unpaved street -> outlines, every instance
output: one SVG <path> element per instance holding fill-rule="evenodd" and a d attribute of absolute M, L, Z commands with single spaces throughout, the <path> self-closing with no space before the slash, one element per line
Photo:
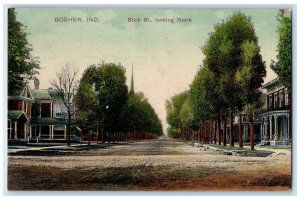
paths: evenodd
<path fill-rule="evenodd" d="M 159 190 L 164 191 L 176 190 L 185 191 L 226 191 L 224 190 L 237 191 L 243 190 L 250 191 L 270 191 L 277 190 L 289 191 L 291 186 L 291 151 L 285 150 L 270 157 L 244 157 L 223 155 L 215 151 L 200 151 L 198 148 L 190 146 L 186 143 L 168 139 L 151 141 L 138 142 L 126 144 L 118 144 L 105 148 L 101 148 L 78 151 L 75 151 L 69 155 L 51 156 L 8 156 L 8 190 L 95 190 L 99 191 L 104 190 L 122 191 L 126 190 L 153 191 Z"/>

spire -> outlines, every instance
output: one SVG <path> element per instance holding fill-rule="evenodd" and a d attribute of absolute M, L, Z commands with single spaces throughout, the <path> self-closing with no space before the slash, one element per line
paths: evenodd
<path fill-rule="evenodd" d="M 133 72 L 133 63 L 132 65 L 132 70 L 131 83 L 130 93 L 134 93 L 134 85 Z"/>

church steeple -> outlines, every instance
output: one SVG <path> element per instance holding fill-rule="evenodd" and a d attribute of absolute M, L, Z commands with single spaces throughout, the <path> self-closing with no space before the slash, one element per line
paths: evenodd
<path fill-rule="evenodd" d="M 132 71 L 131 82 L 130 93 L 132 93 L 133 95 L 134 91 L 134 84 L 133 71 L 133 63 L 132 65 Z"/>

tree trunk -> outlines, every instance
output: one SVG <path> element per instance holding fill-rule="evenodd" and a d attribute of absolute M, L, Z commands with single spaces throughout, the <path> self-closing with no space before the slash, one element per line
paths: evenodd
<path fill-rule="evenodd" d="M 218 132 L 218 144 L 221 145 L 221 121 L 219 116 L 217 120 Z"/>
<path fill-rule="evenodd" d="M 229 130 L 230 142 L 230 146 L 233 147 L 234 146 L 233 135 L 233 113 L 231 108 L 230 111 L 229 116 L 230 114 L 229 118 L 230 116 L 229 123 L 230 123 L 229 126 Z"/>
<path fill-rule="evenodd" d="M 214 126 L 215 124 L 214 133 L 214 144 L 218 143 L 217 142 L 217 122 L 218 121 L 214 120 Z"/>
<path fill-rule="evenodd" d="M 238 132 L 239 146 L 241 148 L 243 148 L 242 133 L 242 127 L 241 118 L 241 114 L 239 111 L 238 116 Z"/>
<path fill-rule="evenodd" d="M 226 125 L 227 119 L 226 114 L 223 114 L 223 146 L 226 146 Z"/>
<path fill-rule="evenodd" d="M 97 137 L 96 142 L 98 145 L 99 141 L 99 135 L 98 124 L 97 126 L 97 131 L 96 129 L 97 133 Z"/>
<path fill-rule="evenodd" d="M 250 150 L 254 150 L 254 134 L 253 121 L 253 117 L 251 116 L 249 117 L 249 121 L 250 135 Z"/>

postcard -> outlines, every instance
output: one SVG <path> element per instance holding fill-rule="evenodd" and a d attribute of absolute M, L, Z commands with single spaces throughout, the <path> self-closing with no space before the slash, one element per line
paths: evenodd
<path fill-rule="evenodd" d="M 8 75 L 7 108 L 7 190 L 11 192 L 24 191 L 184 191 L 210 192 L 237 191 L 257 192 L 262 191 L 291 192 L 293 188 L 292 181 L 292 146 L 293 142 L 292 121 L 292 22 L 293 11 L 291 7 L 273 8 L 238 8 L 164 7 L 155 8 L 145 7 L 14 7 L 7 8 Z"/>

